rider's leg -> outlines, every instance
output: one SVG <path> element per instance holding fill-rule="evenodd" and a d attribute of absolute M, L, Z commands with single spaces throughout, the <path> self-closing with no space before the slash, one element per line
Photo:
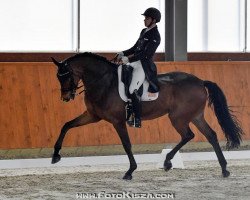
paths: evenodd
<path fill-rule="evenodd" d="M 132 105 L 134 113 L 134 117 L 133 124 L 130 125 L 132 125 L 135 127 L 141 127 L 141 106 L 140 97 L 137 93 L 138 90 L 143 83 L 143 82 L 145 78 L 145 74 L 142 65 L 140 61 L 130 63 L 130 65 L 134 68 L 133 73 L 132 80 L 129 89 L 129 93 L 130 91 L 131 97 Z M 129 126 L 130 124 L 129 122 L 128 122 Z"/>
<path fill-rule="evenodd" d="M 132 79 L 129 89 L 130 94 L 133 94 L 134 90 L 138 90 L 143 83 L 145 79 L 145 75 L 142 65 L 140 61 L 137 61 L 135 62 L 129 64 L 129 65 L 134 68 L 133 69 Z"/>
<path fill-rule="evenodd" d="M 141 127 L 141 108 L 142 110 L 141 105 L 140 96 L 138 95 L 137 90 L 134 90 L 133 94 L 131 96 L 132 101 L 132 105 L 134 113 L 134 121 L 133 126 L 139 128 Z"/>

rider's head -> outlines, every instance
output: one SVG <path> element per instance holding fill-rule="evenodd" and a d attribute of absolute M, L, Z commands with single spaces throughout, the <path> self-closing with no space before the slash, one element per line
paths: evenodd
<path fill-rule="evenodd" d="M 150 27 L 151 25 L 156 23 L 159 22 L 160 22 L 161 18 L 161 14 L 159 10 L 155 8 L 151 7 L 147 9 L 146 10 L 142 15 L 145 16 L 145 21 L 144 19 L 145 25 L 146 27 Z"/>

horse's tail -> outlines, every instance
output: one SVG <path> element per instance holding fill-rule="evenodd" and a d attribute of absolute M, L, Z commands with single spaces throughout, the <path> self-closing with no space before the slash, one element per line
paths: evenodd
<path fill-rule="evenodd" d="M 227 149 L 238 147 L 240 146 L 241 140 L 241 135 L 244 134 L 242 129 L 236 117 L 232 113 L 232 112 L 228 107 L 226 98 L 223 92 L 219 86 L 215 83 L 210 81 L 204 81 L 204 85 L 207 89 L 209 94 L 209 98 L 208 96 L 209 101 L 208 105 L 210 106 L 213 104 L 215 114 L 222 129 L 227 140 Z"/>

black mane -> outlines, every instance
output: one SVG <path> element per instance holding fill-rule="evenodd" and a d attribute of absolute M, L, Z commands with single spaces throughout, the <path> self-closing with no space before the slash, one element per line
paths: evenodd
<path fill-rule="evenodd" d="M 119 66 L 109 61 L 107 58 L 97 54 L 89 52 L 85 52 L 83 53 L 79 53 L 72 56 L 66 59 L 65 62 L 67 61 L 69 62 L 74 59 L 77 58 L 84 57 L 82 58 L 86 57 L 89 57 L 105 62 L 117 68 Z"/>

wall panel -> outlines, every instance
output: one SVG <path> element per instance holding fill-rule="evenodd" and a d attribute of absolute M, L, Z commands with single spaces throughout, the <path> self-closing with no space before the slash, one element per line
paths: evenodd
<path fill-rule="evenodd" d="M 66 122 L 81 114 L 85 109 L 83 101 L 83 96 L 78 96 L 73 102 L 65 103 L 60 100 L 60 91 L 59 84 L 56 78 L 56 67 L 51 63 L 44 62 L 10 63 L 0 63 L 0 149 L 21 148 L 53 147 L 62 126 Z M 226 95 L 229 104 L 241 122 L 245 132 L 244 139 L 250 139 L 250 105 L 249 101 L 250 97 L 250 62 L 159 62 L 157 64 L 159 73 L 174 71 L 182 71 L 194 74 L 202 79 L 216 82 L 222 89 Z M 121 144 L 118 136 L 111 125 L 106 122 L 102 121 L 96 124 L 92 124 L 70 130 L 64 141 L 64 146 L 106 145 L 113 144 Z M 180 137 L 173 128 L 166 116 L 160 118 L 151 121 L 143 122 L 143 128 L 139 129 L 128 128 L 132 144 L 154 143 L 166 143 L 179 141 Z M 206 108 L 206 118 L 211 126 L 218 134 L 219 140 L 225 140 L 215 116 L 210 108 Z M 194 141 L 205 141 L 204 136 L 199 133 L 195 127 L 191 126 L 196 134 Z"/>

